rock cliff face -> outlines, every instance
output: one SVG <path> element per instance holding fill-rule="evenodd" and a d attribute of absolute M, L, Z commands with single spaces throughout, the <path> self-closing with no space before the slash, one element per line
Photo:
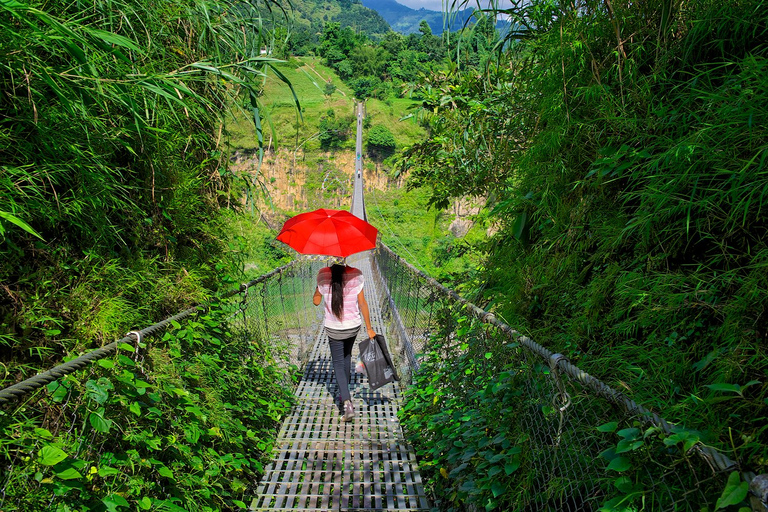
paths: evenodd
<path fill-rule="evenodd" d="M 231 171 L 240 174 L 246 173 L 258 180 L 268 194 L 262 194 L 257 199 L 257 205 L 276 229 L 285 220 L 284 213 L 289 215 L 318 208 L 348 209 L 351 202 L 355 164 L 353 152 L 339 152 L 308 156 L 303 153 L 281 150 L 267 152 L 260 167 L 258 157 L 251 154 L 236 153 L 232 158 Z M 449 211 L 454 214 L 449 230 L 454 237 L 461 238 L 465 236 L 473 224 L 472 217 L 479 212 L 483 201 L 476 199 L 455 200 Z M 369 160 L 364 163 L 363 175 L 365 191 L 382 190 L 405 187 L 405 177 L 392 178 L 378 165 Z M 272 205 L 280 212 L 276 215 L 269 213 Z"/>
<path fill-rule="evenodd" d="M 355 162 L 355 155 L 351 152 L 324 153 L 319 156 L 306 156 L 300 151 L 295 153 L 286 149 L 266 154 L 260 167 L 256 156 L 236 153 L 232 158 L 231 169 L 238 174 L 247 173 L 256 178 L 264 187 L 269 196 L 269 201 L 264 197 L 259 198 L 259 206 L 266 207 L 270 201 L 277 209 L 295 212 L 323 207 L 341 209 L 350 206 Z M 390 178 L 381 168 L 379 164 L 366 163 L 363 175 L 365 190 L 386 190 L 391 188 L 404 186 L 403 178 Z"/>

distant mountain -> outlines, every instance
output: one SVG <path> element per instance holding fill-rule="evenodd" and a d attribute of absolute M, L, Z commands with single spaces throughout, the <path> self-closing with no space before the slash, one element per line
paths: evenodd
<path fill-rule="evenodd" d="M 293 18 L 295 30 L 304 31 L 314 37 L 322 31 L 323 24 L 333 22 L 340 23 L 341 28 L 350 27 L 356 32 L 362 32 L 375 39 L 379 39 L 390 30 L 390 26 L 378 12 L 366 7 L 358 0 L 292 0 L 290 12 Z"/>
<path fill-rule="evenodd" d="M 362 0 L 362 4 L 366 7 L 376 11 L 389 23 L 393 30 L 404 34 L 417 33 L 419 29 L 419 25 L 422 20 L 426 20 L 434 34 L 441 34 L 447 27 L 452 32 L 458 31 L 463 27 L 466 20 L 472 16 L 474 9 L 470 8 L 451 13 L 449 20 L 444 20 L 444 12 L 429 10 L 422 8 L 417 10 L 398 3 L 393 0 Z"/>

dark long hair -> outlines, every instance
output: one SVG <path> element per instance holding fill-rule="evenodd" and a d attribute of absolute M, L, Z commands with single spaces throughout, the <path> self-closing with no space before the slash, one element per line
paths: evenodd
<path fill-rule="evenodd" d="M 343 310 L 343 275 L 345 270 L 345 266 L 337 264 L 331 266 L 332 277 L 331 282 L 332 299 L 331 302 L 331 309 L 333 313 L 337 318 L 341 319 Z"/>

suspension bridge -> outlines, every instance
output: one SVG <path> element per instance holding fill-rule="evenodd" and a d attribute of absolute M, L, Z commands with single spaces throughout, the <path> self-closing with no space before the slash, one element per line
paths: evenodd
<path fill-rule="evenodd" d="M 607 477 L 622 451 L 613 432 L 618 432 L 629 447 L 644 445 L 639 433 L 648 428 L 672 438 L 680 432 L 676 426 L 570 363 L 565 355 L 553 353 L 441 285 L 380 244 L 376 250 L 352 256 L 347 262 L 363 271 L 373 330 L 386 335 L 403 379 L 372 392 L 361 374 L 354 373 L 351 387 L 357 415 L 352 422 L 344 423 L 334 397 L 337 392 L 326 335 L 322 328 L 320 310 L 310 305 L 317 272 L 324 264 L 316 259 L 302 258 L 242 285 L 219 299 L 228 306 L 230 328 L 261 340 L 263 344 L 290 347 L 279 357 L 304 369 L 295 390 L 295 403 L 278 432 L 272 460 L 247 502 L 240 502 L 248 511 L 440 510 L 442 497 L 431 492 L 409 437 L 421 434 L 402 430 L 397 414 L 404 401 L 403 390 L 411 384 L 426 352 L 436 352 L 445 365 L 472 363 L 472 371 L 487 377 L 504 376 L 493 386 L 513 397 L 514 409 L 501 419 L 518 436 L 515 446 L 503 446 L 487 427 L 478 444 L 484 452 L 462 452 L 463 464 L 441 469 L 434 478 L 461 478 L 471 493 L 470 483 L 505 473 L 515 490 L 506 507 L 522 511 L 675 510 L 715 510 L 725 485 L 749 485 L 752 510 L 765 510 L 766 476 L 748 473 L 724 453 L 694 441 L 682 455 L 671 444 L 655 456 L 653 467 L 642 468 L 638 480 L 625 482 Z M 5 404 L 4 418 L 31 414 L 18 401 L 45 387 L 54 395 L 63 377 L 82 373 L 126 344 L 134 345 L 136 362 L 152 336 L 199 314 L 199 308 L 191 308 L 157 324 L 128 334 L 122 339 L 0 391 L 0 404 Z M 0 479 L 0 510 L 26 510 L 23 497 L 8 498 L 6 491 L 30 463 L 30 454 L 4 451 Z M 51 398 L 38 407 L 40 429 L 47 432 L 59 425 L 79 425 L 86 420 Z M 489 380 L 467 378 L 459 382 L 441 382 L 435 396 L 465 397 L 468 410 Z M 362 110 L 358 110 L 357 156 L 351 210 L 357 217 L 366 218 L 361 153 Z M 84 428 L 77 454 L 97 460 L 106 449 L 94 422 L 93 429 Z M 53 487 L 50 496 L 51 510 L 66 510 L 67 496 Z M 100 510 L 135 510 L 113 495 Z M 157 510 L 185 510 L 152 500 L 137 501 L 140 511 L 158 502 Z M 472 422 L 475 418 L 459 411 L 456 421 Z M 465 510 L 479 510 L 477 505 L 468 505 Z"/>

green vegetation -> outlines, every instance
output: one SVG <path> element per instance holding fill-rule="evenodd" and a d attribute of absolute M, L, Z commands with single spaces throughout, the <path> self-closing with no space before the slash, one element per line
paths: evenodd
<path fill-rule="evenodd" d="M 637 426 L 587 425 L 580 434 L 613 439 L 604 481 L 621 492 L 626 511 L 639 506 L 647 489 L 638 486 L 661 452 L 650 444 L 659 439 L 674 454 L 698 441 L 714 445 L 751 471 L 768 473 L 768 328 L 768 234 L 766 224 L 768 132 L 768 19 L 765 0 L 622 3 L 586 0 L 579 5 L 536 0 L 506 11 L 516 29 L 500 42 L 491 17 L 479 12 L 458 37 L 436 36 L 427 21 L 407 37 L 389 31 L 357 1 L 297 1 L 294 27 L 263 16 L 284 6 L 199 0 L 183 5 L 125 0 L 103 4 L 0 0 L 0 260 L 0 350 L 4 384 L 9 384 L 212 296 L 249 276 L 266 272 L 290 258 L 251 201 L 263 185 L 229 170 L 227 154 L 285 147 L 318 167 L 307 173 L 305 188 L 317 206 L 350 192 L 336 153 L 353 150 L 353 100 L 365 99 L 367 149 L 388 174 L 397 161 L 411 188 L 367 193 L 368 214 L 388 245 L 418 266 L 571 361 L 688 430 L 665 437 Z M 266 344 L 229 324 L 216 306 L 132 359 L 125 353 L 39 392 L 13 410 L 0 412 L 0 457 L 17 470 L 4 488 L 2 510 L 24 509 L 24 500 L 61 511 L 140 509 L 214 511 L 242 507 L 270 447 L 275 424 L 289 406 L 286 389 L 291 371 L 281 368 Z M 445 334 L 428 357 L 403 415 L 441 508 L 513 508 L 521 491 L 512 484 L 514 462 L 523 456 L 520 434 L 507 420 L 521 400 L 497 378 L 515 367 L 500 364 L 464 389 L 486 354 L 463 347 L 448 366 L 439 350 L 454 334 Z M 455 223 L 446 208 L 470 197 L 486 206 L 468 223 Z M 727 483 L 719 508 L 737 507 L 745 496 L 737 475 Z M 442 319 L 462 336 L 482 335 L 466 318 Z M 477 457 L 490 430 L 502 436 L 498 451 Z M 457 383 L 450 396 L 436 396 L 438 382 Z M 607 501 L 605 510 L 623 510 L 618 501 Z M 302 302 L 293 296 L 285 307 L 297 309 Z"/>
<path fill-rule="evenodd" d="M 454 237 L 448 229 L 454 217 L 443 211 L 428 208 L 429 195 L 426 190 L 419 189 L 409 191 L 395 187 L 387 191 L 370 190 L 366 195 L 366 207 L 369 221 L 379 228 L 383 242 L 409 262 L 442 282 L 459 286 L 464 283 L 480 263 L 477 252 L 472 248 L 484 240 L 484 227 L 482 223 L 475 223 L 464 237 Z"/>
<path fill-rule="evenodd" d="M 333 70 L 321 63 L 321 59 L 310 57 L 296 57 L 287 62 L 275 64 L 275 68 L 290 80 L 297 97 L 301 98 L 301 116 L 297 113 L 292 91 L 286 87 L 278 76 L 268 72 L 264 82 L 262 101 L 263 122 L 269 126 L 270 131 L 265 133 L 265 146 L 294 150 L 298 148 L 304 152 L 307 160 L 317 157 L 321 146 L 321 137 L 335 138 L 333 134 L 324 134 L 321 125 L 332 110 L 336 123 L 352 116 L 354 111 L 354 94 L 351 88 L 338 78 Z M 423 138 L 426 129 L 408 112 L 418 103 L 414 99 L 388 97 L 384 100 L 370 99 L 366 102 L 366 126 L 373 123 L 385 125 L 392 133 L 399 148 L 414 144 Z M 253 126 L 244 114 L 240 113 L 229 118 L 227 126 L 231 151 L 239 150 L 254 151 L 259 147 Z M 354 127 L 350 125 L 346 142 L 339 141 L 333 149 L 354 151 Z M 328 84 L 334 87 L 332 94 L 327 93 Z"/>
<path fill-rule="evenodd" d="M 396 141 L 394 136 L 386 126 L 382 125 L 373 125 L 369 131 L 367 137 L 367 149 L 370 156 L 377 158 L 386 158 L 392 155 L 396 148 Z"/>
<path fill-rule="evenodd" d="M 211 297 L 219 289 L 230 289 L 248 266 L 271 266 L 285 256 L 278 251 L 253 258 L 253 243 L 228 224 L 243 195 L 257 187 L 230 174 L 222 154 L 223 114 L 244 101 L 254 121 L 259 121 L 261 80 L 272 61 L 259 55 L 269 33 L 241 30 L 259 18 L 252 5 L 202 0 L 188 3 L 124 1 L 104 3 L 0 1 L 0 261 L 0 379 L 5 387 Z M 229 327 L 222 312 L 214 304 L 208 312 L 137 352 L 123 353 L 50 385 L 1 410 L 2 510 L 112 511 L 123 510 L 233 510 L 251 489 L 274 437 L 276 423 L 289 407 L 290 371 L 282 368 L 267 349 L 275 344 Z"/>
<path fill-rule="evenodd" d="M 384 19 L 375 11 L 363 6 L 359 0 L 291 0 L 290 4 L 286 3 L 284 7 L 289 12 L 290 24 L 286 29 L 281 23 L 275 31 L 279 36 L 273 41 L 273 55 L 280 58 L 285 58 L 290 55 L 299 56 L 307 56 L 316 52 L 319 41 L 318 34 L 322 34 L 324 25 L 335 23 L 341 28 L 348 29 L 352 32 L 362 34 L 367 38 L 378 40 L 390 31 L 390 27 Z M 264 15 L 268 14 L 268 9 L 262 9 Z"/>
<path fill-rule="evenodd" d="M 511 12 L 520 31 L 511 35 L 497 65 L 490 65 L 485 72 L 434 74 L 417 89 L 429 114 L 431 137 L 407 151 L 413 185 L 428 188 L 432 204 L 445 207 L 455 197 L 482 196 L 489 199 L 483 216 L 500 228 L 487 247 L 483 271 L 476 273 L 474 287 L 498 317 L 674 422 L 699 431 L 694 435 L 758 473 L 768 471 L 768 398 L 765 314 L 768 303 L 768 251 L 765 225 L 768 98 L 766 81 L 768 20 L 763 0 L 735 2 L 647 3 L 586 2 L 578 8 L 537 1 Z M 639 444 L 625 454 L 629 465 L 621 475 L 640 479 L 637 469 L 647 464 Z M 403 417 L 419 445 L 427 418 L 416 413 Z M 443 496 L 458 491 L 459 480 L 442 482 L 439 473 L 428 475 Z M 450 380 L 447 367 L 436 378 Z M 640 502 L 642 491 L 625 504 Z M 492 501 L 497 495 L 485 489 L 485 497 Z"/>
<path fill-rule="evenodd" d="M 241 92 L 258 114 L 256 95 L 261 74 L 253 67 L 264 64 L 258 54 L 262 35 L 254 32 L 244 41 L 240 32 L 240 19 L 224 12 L 217 4 L 200 2 L 182 8 L 157 5 L 156 11 L 128 2 L 93 7 L 85 22 L 71 4 L 36 6 L 13 2 L 0 5 L 2 33 L 2 110 L 0 194 L 3 227 L 0 314 L 4 318 L 0 339 L 10 362 L 4 377 L 18 378 L 61 359 L 64 354 L 83 349 L 206 296 L 205 286 L 214 289 L 229 260 L 217 220 L 221 205 L 233 204 L 240 187 L 222 164 L 220 142 L 221 120 L 211 113 L 224 111 Z"/>
<path fill-rule="evenodd" d="M 334 110 L 329 110 L 326 114 L 320 118 L 318 141 L 320 142 L 321 149 L 326 150 L 339 148 L 351 138 L 354 119 L 353 115 L 348 115 L 337 117 Z"/>
<path fill-rule="evenodd" d="M 445 39 L 433 35 L 426 24 L 420 36 L 413 35 L 405 37 L 391 31 L 379 42 L 373 42 L 361 34 L 356 34 L 349 28 L 341 28 L 338 23 L 330 23 L 325 25 L 319 44 L 317 53 L 324 59 L 324 63 L 330 67 L 354 89 L 356 97 L 363 99 L 374 97 L 384 100 L 395 92 L 398 97 L 402 92 L 403 84 L 413 81 L 417 76 L 427 74 L 431 70 L 440 69 L 446 64 L 445 59 L 449 47 Z"/>
<path fill-rule="evenodd" d="M 287 264 L 293 257 L 292 251 L 286 248 L 284 244 L 275 240 L 275 229 L 268 224 L 267 218 L 261 215 L 255 209 L 244 212 L 226 212 L 222 217 L 221 221 L 226 232 L 226 240 L 229 256 L 234 265 L 233 275 L 251 279 L 267 273 L 276 268 Z"/>
<path fill-rule="evenodd" d="M 259 340 L 240 328 L 230 330 L 225 319 L 232 314 L 215 306 L 172 330 L 137 353 L 132 345 L 124 344 L 114 358 L 101 360 L 92 368 L 55 381 L 10 412 L 1 411 L 4 495 L 1 503 L 5 511 L 55 510 L 59 512 L 141 510 L 196 511 L 235 510 L 245 508 L 253 493 L 253 483 L 270 459 L 276 424 L 292 407 L 291 373 L 272 359 L 274 341 Z M 46 420 L 55 412 L 56 421 Z"/>
<path fill-rule="evenodd" d="M 301 111 L 297 112 L 295 99 L 291 90 L 285 87 L 280 77 L 274 73 L 268 73 L 263 82 L 261 100 L 263 107 L 260 112 L 263 122 L 269 127 L 269 131 L 265 130 L 265 146 L 289 148 L 316 149 L 320 146 L 316 139 L 319 131 L 319 120 L 330 108 L 339 115 L 352 114 L 353 110 L 352 92 L 331 70 L 321 63 L 319 59 L 311 57 L 292 58 L 285 63 L 276 63 L 275 68 L 284 76 L 289 79 L 296 96 L 301 99 Z M 254 127 L 248 116 L 239 111 L 233 111 L 227 121 L 227 131 L 229 135 L 229 145 L 233 150 L 242 149 L 253 151 L 258 148 L 258 141 Z M 334 92 L 329 95 L 325 93 L 329 83 L 335 87 Z"/>

